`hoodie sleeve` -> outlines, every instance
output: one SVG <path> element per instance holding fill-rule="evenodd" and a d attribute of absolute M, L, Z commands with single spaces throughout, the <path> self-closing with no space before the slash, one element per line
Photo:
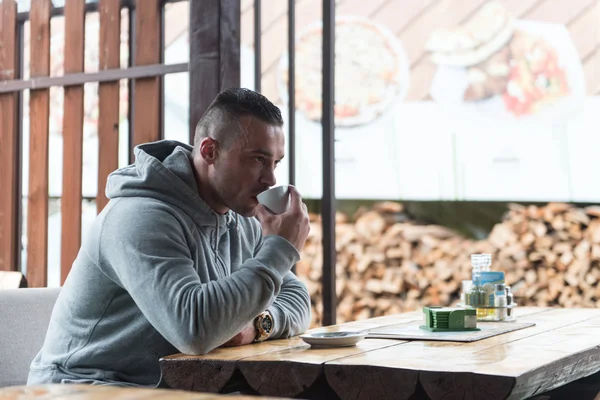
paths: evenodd
<path fill-rule="evenodd" d="M 288 272 L 283 281 L 280 291 L 272 305 L 268 309 L 274 320 L 274 330 L 270 339 L 286 338 L 300 334 L 307 330 L 310 324 L 311 318 L 311 305 L 309 293 L 306 287 L 292 272 Z M 263 238 L 260 224 L 256 224 L 257 226 L 258 243 L 256 247 L 256 254 L 260 253 L 265 243 L 270 237 Z M 293 247 L 286 239 L 279 238 L 288 245 Z"/>
<path fill-rule="evenodd" d="M 272 306 L 268 308 L 274 320 L 274 330 L 271 339 L 286 338 L 300 334 L 308 329 L 311 319 L 311 311 L 310 298 L 306 286 L 290 271 L 284 279 L 280 292 Z"/>
<path fill-rule="evenodd" d="M 101 236 L 99 264 L 103 271 L 128 292 L 146 318 L 159 333 L 183 354 L 204 354 L 223 344 L 240 331 L 261 312 L 273 304 L 273 299 L 287 283 L 287 273 L 299 257 L 297 251 L 284 239 L 276 236 L 265 238 L 261 248 L 252 259 L 248 259 L 237 271 L 228 277 L 202 284 L 195 269 L 189 247 L 186 242 L 183 225 L 169 209 L 159 203 L 137 202 L 132 199 L 121 199 L 119 204 L 112 208 L 111 215 L 107 216 Z"/>

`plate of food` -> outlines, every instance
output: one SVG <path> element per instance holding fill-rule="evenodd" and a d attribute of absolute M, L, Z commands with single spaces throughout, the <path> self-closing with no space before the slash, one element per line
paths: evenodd
<path fill-rule="evenodd" d="M 405 51 L 399 40 L 393 33 L 383 26 L 363 17 L 353 16 L 336 17 L 335 36 L 335 126 L 340 127 L 349 127 L 366 124 L 374 120 L 387 111 L 394 102 L 404 98 L 408 90 L 410 77 L 410 68 Z M 296 55 L 296 65 L 295 96 L 297 112 L 310 121 L 320 123 L 322 111 L 322 23 L 319 21 L 308 26 L 298 34 L 295 45 Z M 282 55 L 278 66 L 277 85 L 281 97 L 287 104 L 288 98 L 288 57 L 287 52 Z"/>
<path fill-rule="evenodd" d="M 580 58 L 567 30 L 564 25 L 528 20 L 516 20 L 499 1 L 490 1 L 461 26 L 432 32 L 425 47 L 431 54 L 431 61 L 438 66 L 430 91 L 431 97 L 440 104 L 462 111 L 508 122 L 534 120 L 554 121 L 566 118 L 576 111 L 585 96 L 585 78 Z"/>

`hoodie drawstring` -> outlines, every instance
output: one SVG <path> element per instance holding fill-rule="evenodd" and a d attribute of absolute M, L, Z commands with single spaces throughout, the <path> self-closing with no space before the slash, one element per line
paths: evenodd
<path fill-rule="evenodd" d="M 214 235 L 212 247 L 213 247 L 213 254 L 215 262 L 218 263 L 218 251 L 220 235 L 220 231 L 219 216 L 215 214 L 215 228 L 213 233 Z M 228 213 L 226 217 L 227 221 L 226 222 L 226 226 L 229 230 L 233 227 L 239 230 L 239 215 L 235 213 L 235 224 L 233 224 L 233 217 L 231 213 Z"/>
<path fill-rule="evenodd" d="M 217 262 L 218 242 L 220 234 L 219 224 L 219 220 L 217 215 L 215 215 L 215 228 L 214 232 L 213 249 L 213 253 L 215 261 L 216 262 Z"/>

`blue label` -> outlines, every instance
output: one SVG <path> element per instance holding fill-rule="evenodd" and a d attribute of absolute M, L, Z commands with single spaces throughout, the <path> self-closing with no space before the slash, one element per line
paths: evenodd
<path fill-rule="evenodd" d="M 504 272 L 500 271 L 485 271 L 480 273 L 481 284 L 492 283 L 490 284 L 504 283 L 505 281 L 505 276 Z"/>

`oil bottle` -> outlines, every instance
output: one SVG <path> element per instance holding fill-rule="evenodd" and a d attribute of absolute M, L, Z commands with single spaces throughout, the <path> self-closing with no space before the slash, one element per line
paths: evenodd
<path fill-rule="evenodd" d="M 491 266 L 492 258 L 491 254 L 471 254 L 472 276 L 473 284 L 470 297 L 471 305 L 477 307 L 477 319 L 480 320 L 494 319 L 495 314 L 493 308 L 486 308 L 489 307 L 494 307 L 493 293 L 491 297 L 482 281 L 482 272 L 489 272 Z"/>

